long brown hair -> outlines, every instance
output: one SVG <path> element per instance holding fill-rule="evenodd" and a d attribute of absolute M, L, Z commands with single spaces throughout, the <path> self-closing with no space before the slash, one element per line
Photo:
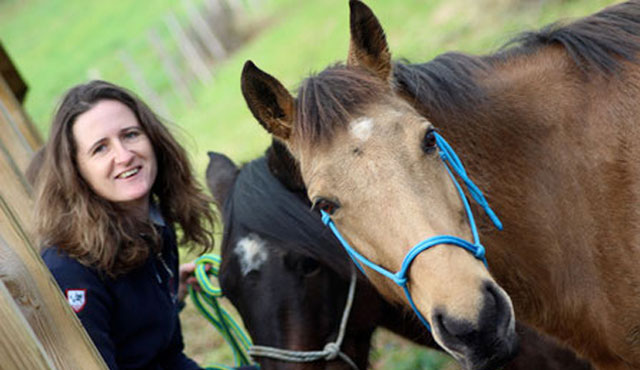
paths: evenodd
<path fill-rule="evenodd" d="M 160 247 L 159 238 L 150 221 L 142 222 L 116 205 L 95 194 L 80 174 L 76 161 L 76 147 L 72 132 L 72 126 L 79 115 L 91 109 L 100 100 L 113 100 L 121 102 L 134 112 L 142 128 L 151 141 L 158 165 L 158 173 L 151 192 L 153 201 L 157 203 L 167 224 L 180 226 L 182 233 L 181 243 L 202 246 L 202 253 L 213 247 L 213 225 L 216 218 L 210 207 L 211 199 L 205 194 L 195 178 L 185 150 L 177 142 L 167 128 L 145 103 L 128 90 L 103 81 L 94 81 L 71 88 L 66 94 L 59 106 L 53 120 L 43 162 L 36 180 L 36 231 L 42 246 L 56 246 L 85 265 L 91 265 L 111 276 L 116 276 L 131 270 L 144 262 L 152 250 L 157 251 Z"/>

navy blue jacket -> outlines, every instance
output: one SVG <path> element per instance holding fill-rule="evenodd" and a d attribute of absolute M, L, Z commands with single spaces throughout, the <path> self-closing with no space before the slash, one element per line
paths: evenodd
<path fill-rule="evenodd" d="M 151 255 L 143 266 L 114 279 L 107 277 L 93 268 L 84 266 L 55 247 L 43 249 L 42 256 L 61 289 L 72 305 L 83 325 L 97 347 L 110 369 L 146 369 L 150 370 L 171 369 L 200 369 L 197 364 L 183 354 L 184 347 L 178 314 L 177 290 L 178 286 L 178 255 L 175 234 L 172 228 L 165 226 L 158 226 L 162 233 L 164 247 L 161 255 Z"/>

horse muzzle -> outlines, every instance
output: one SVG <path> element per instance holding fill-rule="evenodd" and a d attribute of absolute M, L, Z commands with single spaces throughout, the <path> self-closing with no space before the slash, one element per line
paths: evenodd
<path fill-rule="evenodd" d="M 432 328 L 441 345 L 467 370 L 487 370 L 497 368 L 509 361 L 518 353 L 519 343 L 515 328 L 515 320 L 511 302 L 506 293 L 493 282 L 484 282 L 483 287 L 482 303 L 478 317 L 478 322 L 474 323 L 464 319 L 456 318 L 447 314 L 446 309 L 435 309 L 432 318 Z"/>

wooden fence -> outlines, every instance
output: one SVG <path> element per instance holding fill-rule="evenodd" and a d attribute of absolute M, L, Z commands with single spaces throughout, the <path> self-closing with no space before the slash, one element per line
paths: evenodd
<path fill-rule="evenodd" d="M 28 89 L 0 43 L 0 316 L 2 320 L 0 327 L 0 368 L 6 369 L 106 369 L 106 365 L 64 297 L 39 255 L 29 229 L 33 207 L 32 190 L 24 174 L 32 155 L 42 144 L 42 140 L 22 109 L 21 102 Z"/>
<path fill-rule="evenodd" d="M 87 72 L 87 78 L 114 80 L 114 75 L 118 75 L 118 81 L 122 84 L 122 77 L 128 78 L 133 85 L 133 89 L 158 113 L 165 118 L 171 118 L 169 99 L 178 101 L 187 105 L 193 105 L 193 89 L 214 82 L 214 69 L 245 41 L 247 36 L 237 22 L 250 7 L 256 10 L 259 0 L 181 0 L 175 2 L 176 6 L 165 14 L 159 21 L 142 34 L 132 36 L 129 42 L 129 47 L 123 47 L 114 53 L 110 63 L 90 67 Z"/>

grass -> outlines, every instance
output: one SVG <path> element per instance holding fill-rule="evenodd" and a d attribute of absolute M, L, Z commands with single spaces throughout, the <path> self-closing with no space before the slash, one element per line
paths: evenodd
<path fill-rule="evenodd" d="M 106 1 L 56 0 L 0 0 L 0 39 L 30 87 L 26 105 L 27 112 L 44 135 L 57 101 L 67 88 L 96 74 L 115 83 L 140 91 L 125 70 L 118 56 L 121 51 L 126 51 L 142 69 L 146 80 L 165 99 L 175 131 L 189 152 L 197 172 L 202 176 L 207 163 L 206 151 L 213 150 L 225 153 L 237 162 L 247 161 L 261 154 L 270 141 L 269 137 L 257 124 L 246 107 L 239 88 L 240 73 L 245 60 L 251 59 L 261 68 L 275 76 L 293 91 L 301 78 L 336 61 L 345 59 L 348 46 L 348 8 L 346 0 L 254 0 L 238 21 L 238 27 L 251 38 L 225 61 L 215 66 L 213 79 L 206 84 L 192 83 L 193 103 L 189 104 L 173 91 L 146 39 L 151 28 L 157 30 L 166 43 L 171 38 L 164 27 L 164 19 L 169 10 L 184 18 L 182 3 L 168 0 L 138 1 L 114 0 Z M 534 28 L 559 19 L 586 15 L 616 1 L 604 0 L 407 0 L 400 1 L 367 0 L 385 28 L 393 55 L 415 61 L 426 61 L 445 51 L 456 50 L 472 53 L 490 53 L 518 32 Z M 375 338 L 376 346 L 372 356 L 374 369 L 440 368 L 443 360 L 387 333 L 382 333 Z M 231 357 L 219 338 L 189 306 L 182 315 L 187 352 L 200 363 L 219 362 L 231 364 Z"/>

